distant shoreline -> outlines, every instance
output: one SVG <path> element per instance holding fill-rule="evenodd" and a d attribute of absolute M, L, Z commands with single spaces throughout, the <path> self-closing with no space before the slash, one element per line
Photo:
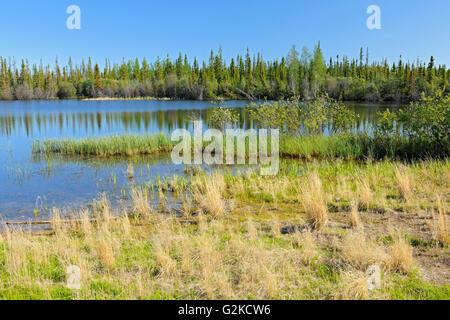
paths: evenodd
<path fill-rule="evenodd" d="M 57 98 L 39 99 L 12 99 L 4 100 L 0 99 L 0 102 L 10 102 L 21 101 L 25 102 L 32 101 L 262 101 L 260 100 L 236 99 L 230 99 L 222 97 L 217 97 L 216 99 L 212 100 L 185 99 L 172 98 L 164 97 L 134 97 L 130 98 L 116 97 L 97 97 L 95 98 L 73 98 L 61 99 Z"/>
<path fill-rule="evenodd" d="M 165 101 L 169 101 L 173 99 L 167 98 L 145 97 L 126 98 L 114 97 L 99 97 L 97 98 L 89 98 L 77 99 L 80 101 L 123 101 L 128 100 L 126 101 L 135 100 L 152 100 Z"/>

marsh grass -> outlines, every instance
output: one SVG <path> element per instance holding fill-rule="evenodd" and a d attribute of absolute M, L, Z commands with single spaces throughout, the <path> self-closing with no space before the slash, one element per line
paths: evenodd
<path fill-rule="evenodd" d="M 226 187 L 224 175 L 220 173 L 215 173 L 210 176 L 204 175 L 194 176 L 191 182 L 191 192 L 193 201 L 199 206 L 202 211 L 215 217 L 219 217 L 225 214 L 227 208 L 227 204 L 224 198 L 224 192 Z"/>
<path fill-rule="evenodd" d="M 152 211 L 152 206 L 150 202 L 150 194 L 151 192 L 148 187 L 142 186 L 138 186 L 133 188 L 130 192 L 132 207 L 132 211 L 138 214 L 145 215 L 149 215 Z"/>
<path fill-rule="evenodd" d="M 314 135 L 299 136 L 295 135 L 280 135 L 279 147 L 280 157 L 286 158 L 315 159 L 343 159 L 350 160 L 375 159 L 425 159 L 431 157 L 426 149 L 409 151 L 412 146 L 410 141 L 404 138 L 399 138 L 388 140 L 381 140 L 364 133 L 353 134 Z M 149 135 L 114 135 L 103 137 L 91 137 L 80 139 L 57 139 L 37 140 L 33 142 L 32 150 L 34 154 L 51 154 L 96 156 L 100 157 L 121 156 L 133 157 L 143 155 L 169 154 L 177 142 L 171 141 L 170 136 L 163 133 Z M 249 142 L 246 138 L 246 150 L 248 150 Z M 203 150 L 209 143 L 203 142 Z M 268 150 L 272 149 L 269 140 Z M 224 147 L 224 158 L 226 153 Z"/>
<path fill-rule="evenodd" d="M 161 133 L 152 135 L 115 135 L 104 137 L 100 137 L 77 139 L 59 139 L 39 141 L 35 141 L 32 148 L 34 153 L 57 153 L 65 155 L 93 155 L 101 157 L 116 156 L 132 156 L 163 153 L 170 152 L 174 144 L 171 141 L 168 135 Z"/>

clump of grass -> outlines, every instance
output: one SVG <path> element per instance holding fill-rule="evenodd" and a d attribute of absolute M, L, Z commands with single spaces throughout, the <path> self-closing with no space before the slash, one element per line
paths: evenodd
<path fill-rule="evenodd" d="M 191 184 L 191 193 L 193 201 L 199 206 L 202 211 L 215 217 L 219 217 L 223 215 L 226 211 L 227 207 L 226 202 L 223 196 L 226 186 L 224 176 L 220 173 L 216 172 L 211 175 L 207 175 L 197 176 L 193 177 Z"/>
<path fill-rule="evenodd" d="M 435 240 L 439 242 L 443 245 L 446 246 L 450 245 L 450 237 L 449 232 L 448 221 L 444 210 L 444 206 L 440 197 L 437 198 L 438 211 L 438 215 L 435 214 L 434 210 L 432 211 L 433 221 L 432 227 L 433 229 L 433 236 Z"/>
<path fill-rule="evenodd" d="M 132 211 L 139 214 L 146 215 L 152 212 L 152 209 L 149 197 L 150 196 L 150 192 L 148 188 L 149 187 L 141 186 L 137 186 L 130 190 L 131 202 L 133 207 Z"/>
<path fill-rule="evenodd" d="M 363 233 L 359 232 L 347 234 L 340 249 L 343 260 L 350 264 L 350 265 L 363 271 L 367 270 L 367 267 L 373 264 L 377 264 L 384 267 L 385 269 L 389 269 L 389 256 L 384 248 L 378 245 L 377 243 L 367 240 Z"/>
<path fill-rule="evenodd" d="M 327 206 L 325 201 L 324 192 L 321 180 L 316 171 L 309 176 L 308 181 L 307 187 L 303 190 L 303 194 L 301 198 L 302 204 L 308 220 L 310 224 L 314 229 L 318 230 L 322 228 L 326 223 L 328 219 L 328 211 Z"/>
<path fill-rule="evenodd" d="M 113 213 L 111 207 L 111 205 L 106 195 L 104 193 L 99 196 L 99 198 L 94 200 L 93 205 L 93 217 L 97 219 L 99 219 L 104 222 L 104 226 L 107 230 L 113 217 Z"/>
<path fill-rule="evenodd" d="M 302 232 L 296 232 L 293 240 L 293 244 L 300 247 L 300 258 L 301 262 L 305 265 L 311 265 L 314 261 L 318 259 L 319 255 L 318 247 L 314 240 L 313 235 L 309 230 Z"/>
<path fill-rule="evenodd" d="M 357 228 L 361 226 L 360 215 L 359 216 L 358 206 L 356 201 L 352 201 L 351 206 L 351 225 L 353 228 Z"/>
<path fill-rule="evenodd" d="M 91 155 L 103 157 L 114 156 L 131 156 L 169 152 L 172 150 L 173 144 L 169 135 L 161 133 L 152 135 L 115 135 L 104 137 L 89 137 L 81 139 L 52 139 L 41 141 L 35 141 L 33 144 L 33 153 L 57 153 L 65 155 Z"/>
<path fill-rule="evenodd" d="M 252 241 L 256 239 L 257 239 L 258 231 L 252 218 L 249 218 L 247 221 L 247 225 L 246 227 L 249 240 Z"/>
<path fill-rule="evenodd" d="M 273 239 L 274 238 L 278 237 L 281 233 L 281 227 L 280 220 L 275 214 L 271 220 L 270 218 L 270 228 Z"/>
<path fill-rule="evenodd" d="M 394 171 L 397 182 L 400 195 L 404 200 L 408 202 L 412 200 L 414 195 L 414 178 L 407 167 L 403 165 L 397 165 Z"/>
<path fill-rule="evenodd" d="M 98 244 L 97 250 L 99 261 L 101 262 L 102 266 L 108 269 L 112 269 L 114 265 L 115 259 L 113 249 L 110 242 L 106 239 L 100 239 L 99 243 Z"/>
<path fill-rule="evenodd" d="M 344 273 L 343 278 L 343 290 L 337 297 L 338 299 L 343 300 L 363 300 L 368 299 L 369 295 L 369 291 L 366 277 L 365 273 L 361 271 L 356 270 L 354 271 L 348 271 Z"/>
<path fill-rule="evenodd" d="M 357 185 L 357 189 L 358 193 L 359 201 L 361 205 L 364 209 L 368 210 L 373 202 L 373 194 L 369 184 L 367 180 L 363 180 L 359 181 Z"/>
<path fill-rule="evenodd" d="M 413 250 L 411 246 L 404 237 L 397 237 L 394 242 L 390 249 L 391 263 L 391 269 L 401 272 L 406 273 L 411 273 L 414 267 Z"/>
<path fill-rule="evenodd" d="M 163 245 L 158 243 L 154 251 L 155 253 L 155 261 L 158 268 L 163 277 L 168 277 L 175 276 L 177 272 L 177 270 L 176 261 L 173 260 L 170 255 L 167 251 L 163 246 Z"/>

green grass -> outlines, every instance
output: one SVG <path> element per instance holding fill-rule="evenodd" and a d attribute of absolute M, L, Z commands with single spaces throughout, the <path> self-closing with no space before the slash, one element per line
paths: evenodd
<path fill-rule="evenodd" d="M 113 156 L 132 156 L 152 154 L 165 153 L 170 151 L 174 145 L 171 141 L 169 135 L 162 134 L 146 135 L 115 135 L 104 137 L 91 137 L 80 139 L 52 139 L 41 141 L 35 141 L 33 144 L 33 153 L 56 153 L 66 155 L 93 155 L 102 157 Z"/>
<path fill-rule="evenodd" d="M 349 160 L 354 159 L 411 159 L 444 158 L 449 155 L 449 150 L 443 150 L 440 154 L 432 153 L 427 148 L 426 141 L 412 141 L 400 137 L 392 138 L 372 137 L 366 134 L 344 134 L 327 136 L 320 135 L 302 136 L 280 136 L 280 156 L 286 158 L 317 159 L 332 159 L 337 158 Z M 177 143 L 172 142 L 169 135 L 162 133 L 150 135 L 114 135 L 103 137 L 91 137 L 79 139 L 60 139 L 36 140 L 33 144 L 33 153 L 94 156 L 102 157 L 119 156 L 134 156 L 154 154 L 168 154 Z M 206 147 L 210 143 L 204 142 L 202 147 Z M 248 149 L 249 140 L 246 144 Z"/>
<path fill-rule="evenodd" d="M 393 285 L 389 290 L 389 294 L 392 299 L 397 300 L 450 300 L 450 285 L 435 285 L 428 283 L 413 275 L 414 276 L 409 277 L 406 279 L 396 279 L 393 281 Z"/>
<path fill-rule="evenodd" d="M 369 143 L 362 136 L 342 135 L 325 136 L 319 135 L 314 136 L 304 136 L 300 137 L 292 136 L 282 136 L 280 140 L 280 155 L 284 157 L 307 158 L 305 159 L 318 158 L 335 158 L 358 159 L 368 156 L 368 148 L 366 144 Z"/>

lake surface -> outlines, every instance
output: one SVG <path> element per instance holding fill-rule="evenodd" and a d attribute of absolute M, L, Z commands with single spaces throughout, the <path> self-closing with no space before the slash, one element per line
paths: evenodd
<path fill-rule="evenodd" d="M 168 156 L 154 157 L 98 159 L 94 157 L 72 157 L 33 155 L 31 151 L 32 142 L 36 139 L 59 138 L 80 138 L 88 136 L 102 136 L 114 134 L 148 134 L 160 132 L 170 133 L 177 128 L 192 129 L 192 119 L 207 120 L 212 108 L 221 104 L 200 101 L 89 101 L 65 100 L 67 101 L 28 101 L 0 102 L 0 221 L 23 221 L 46 218 L 51 207 L 66 208 L 78 208 L 88 204 L 101 193 L 105 192 L 118 203 L 125 198 L 129 186 L 138 183 L 153 183 L 156 179 L 175 174 L 184 175 L 184 166 L 173 164 Z M 359 114 L 358 127 L 362 129 L 369 128 L 376 119 L 377 112 L 387 109 L 396 109 L 397 105 L 346 103 Z M 226 101 L 224 105 L 235 108 L 241 114 L 241 122 L 237 126 L 247 129 L 252 126 L 244 111 L 247 101 Z M 130 179 L 129 174 L 130 170 L 134 171 L 134 179 Z"/>

